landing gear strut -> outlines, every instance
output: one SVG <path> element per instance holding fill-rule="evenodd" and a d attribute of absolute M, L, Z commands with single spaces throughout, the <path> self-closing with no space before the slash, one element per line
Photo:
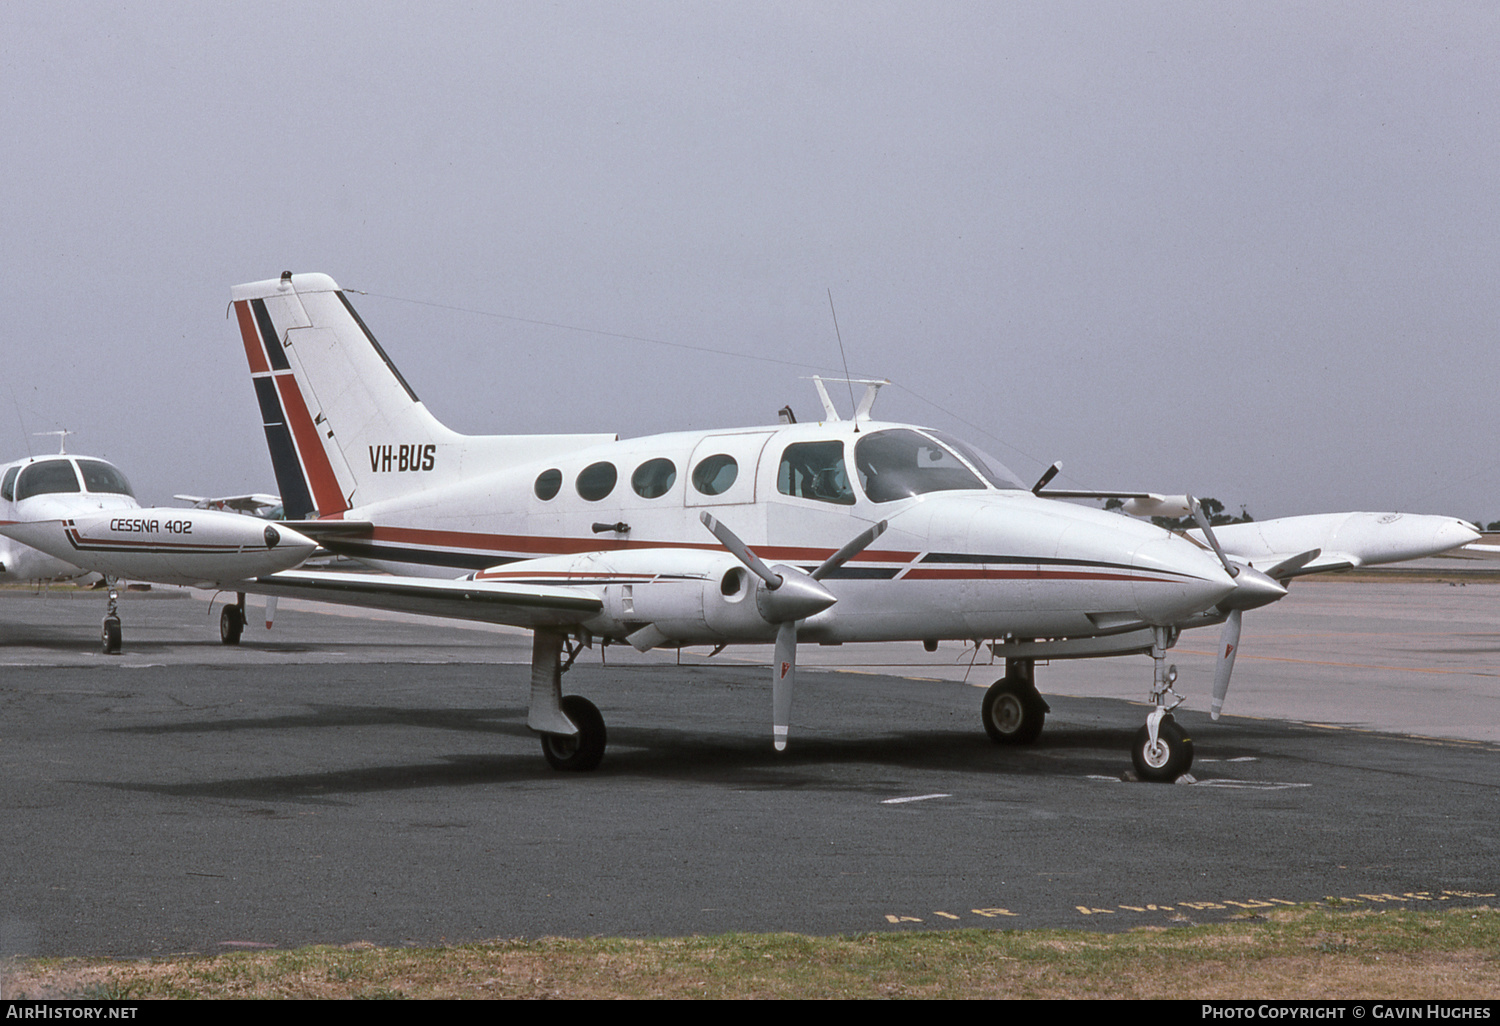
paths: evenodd
<path fill-rule="evenodd" d="M 1153 628 L 1154 636 L 1152 654 L 1154 665 L 1153 683 L 1150 700 L 1154 707 L 1145 724 L 1136 735 L 1132 750 L 1132 761 L 1138 777 L 1145 781 L 1171 783 L 1189 771 L 1193 759 L 1193 746 L 1191 740 L 1170 714 L 1184 699 L 1171 688 L 1178 674 L 1175 666 L 1167 667 L 1165 663 L 1166 650 L 1175 642 L 1175 633 L 1170 627 Z"/>
<path fill-rule="evenodd" d="M 986 731 L 994 742 L 1005 744 L 1028 744 L 1036 740 L 1042 730 L 1046 715 L 1050 708 L 1037 691 L 1034 684 L 1034 659 L 1006 659 L 1007 675 L 987 689 L 982 706 L 982 718 Z"/>
<path fill-rule="evenodd" d="M 564 633 L 554 629 L 538 628 L 534 631 L 531 698 L 527 725 L 540 735 L 544 757 L 555 770 L 580 772 L 595 770 L 602 760 L 607 742 L 607 734 L 603 717 L 593 704 L 579 695 L 561 696 L 561 675 L 572 663 L 583 646 L 582 641 L 568 646 L 568 661 L 563 663 L 562 654 L 568 639 Z"/>

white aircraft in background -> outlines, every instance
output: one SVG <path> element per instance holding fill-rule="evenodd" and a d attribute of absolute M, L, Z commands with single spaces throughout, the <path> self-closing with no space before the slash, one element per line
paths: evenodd
<path fill-rule="evenodd" d="M 870 385 L 852 420 L 841 420 L 821 384 L 824 421 L 618 439 L 611 435 L 460 436 L 437 421 L 413 393 L 331 277 L 287 272 L 281 278 L 234 287 L 232 298 L 288 519 L 328 548 L 400 576 L 289 571 L 238 583 L 239 590 L 517 625 L 534 631 L 529 726 L 540 734 L 546 759 L 557 769 L 592 770 L 606 750 L 606 725 L 592 702 L 561 693 L 561 675 L 593 640 L 649 648 L 774 642 L 772 737 L 778 750 L 787 744 L 798 642 L 989 641 L 1008 669 L 984 696 L 982 723 L 998 743 L 1034 741 L 1049 710 L 1033 684 L 1036 659 L 1146 652 L 1153 656 L 1152 709 L 1134 742 L 1133 763 L 1143 779 L 1174 780 L 1191 765 L 1192 742 L 1169 714 L 1180 701 L 1164 658 L 1184 628 L 1225 623 L 1217 703 L 1223 700 L 1243 612 L 1284 597 L 1288 578 L 1322 569 L 1394 561 L 1436 553 L 1474 540 L 1472 526 L 1454 518 L 1392 514 L 1300 518 L 1214 531 L 1190 498 L 1178 501 L 1200 518 L 1200 537 L 1191 538 L 1121 515 L 1058 500 L 1104 494 L 1045 491 L 1052 472 L 1030 489 L 986 453 L 938 431 L 870 419 L 877 384 Z M 1168 511 L 1170 499 L 1133 494 L 1139 512 Z"/>
<path fill-rule="evenodd" d="M 250 575 L 267 574 L 299 565 L 315 550 L 315 543 L 292 529 L 232 513 L 176 508 L 140 508 L 124 475 L 111 464 L 98 458 L 63 454 L 22 459 L 0 466 L 0 581 L 71 579 L 98 572 L 108 584 L 107 611 L 102 624 L 101 647 L 105 654 L 119 653 L 122 641 L 117 582 L 121 579 L 210 587 Z M 232 641 L 237 641 L 244 622 L 242 605 Z"/>
<path fill-rule="evenodd" d="M 178 500 L 188 502 L 193 508 L 233 512 L 251 516 L 266 520 L 282 520 L 282 504 L 279 496 L 261 493 L 253 493 L 233 496 L 207 497 L 179 494 L 172 496 Z"/>

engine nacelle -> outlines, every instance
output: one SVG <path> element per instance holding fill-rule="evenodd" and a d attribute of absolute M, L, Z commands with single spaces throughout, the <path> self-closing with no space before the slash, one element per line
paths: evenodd
<path fill-rule="evenodd" d="M 767 586 L 729 553 L 710 550 L 658 549 L 633 549 L 534 559 L 495 567 L 476 576 L 482 579 L 522 584 L 586 588 L 601 596 L 603 611 L 584 626 L 600 636 L 628 638 L 642 650 L 664 644 L 774 641 L 776 625 L 768 621 L 760 610 L 756 595 Z"/>

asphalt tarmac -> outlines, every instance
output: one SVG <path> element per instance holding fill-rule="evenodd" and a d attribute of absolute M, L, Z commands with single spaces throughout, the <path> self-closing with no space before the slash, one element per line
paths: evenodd
<path fill-rule="evenodd" d="M 1205 715 L 1215 633 L 1185 639 L 1175 654 L 1189 701 L 1177 713 L 1197 745 L 1192 784 L 1154 785 L 1128 781 L 1130 739 L 1143 721 L 1149 659 L 1092 660 L 1038 667 L 1038 684 L 1053 709 L 1039 743 L 1020 750 L 991 744 L 979 724 L 980 689 L 999 674 L 969 647 L 854 646 L 806 651 L 787 753 L 771 749 L 768 653 L 746 650 L 719 656 L 588 652 L 565 678 L 565 690 L 591 697 L 607 719 L 611 747 L 595 774 L 555 774 L 526 726 L 528 635 L 411 618 L 331 615 L 283 601 L 274 632 L 253 622 L 239 648 L 217 643 L 217 606 L 180 592 L 124 598 L 124 655 L 97 654 L 102 598 L 0 593 L 0 955 L 142 955 L 325 943 L 430 944 L 502 937 L 712 934 L 731 930 L 836 933 L 958 927 L 1123 929 L 1252 916 L 1283 904 L 1331 898 L 1395 907 L 1493 904 L 1500 889 L 1500 584 L 1301 582 L 1288 600 L 1248 616 L 1226 716 L 1215 724 Z"/>

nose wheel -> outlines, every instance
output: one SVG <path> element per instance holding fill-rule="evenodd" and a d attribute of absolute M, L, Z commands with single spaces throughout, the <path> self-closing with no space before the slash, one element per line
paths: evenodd
<path fill-rule="evenodd" d="M 1141 781 L 1171 783 L 1187 773 L 1193 761 L 1193 746 L 1191 740 L 1170 714 L 1184 699 L 1172 689 L 1178 674 L 1175 666 L 1168 667 L 1165 662 L 1166 652 L 1175 643 L 1176 633 L 1172 628 L 1155 627 L 1152 651 L 1154 670 L 1150 700 L 1154 708 L 1147 718 L 1146 724 L 1137 732 L 1132 749 L 1132 762 L 1138 777 Z"/>
<path fill-rule="evenodd" d="M 245 616 L 244 595 L 240 594 L 238 603 L 232 604 L 226 604 L 222 610 L 220 626 L 221 634 L 221 642 L 226 645 L 238 645 L 241 639 L 246 620 Z"/>
<path fill-rule="evenodd" d="M 122 635 L 121 622 L 118 612 L 118 582 L 113 578 L 106 578 L 107 594 L 107 611 L 102 623 L 101 638 L 101 654 L 120 654 L 122 647 Z"/>
<path fill-rule="evenodd" d="M 1162 713 L 1158 710 L 1150 715 L 1160 719 L 1153 725 L 1150 721 L 1137 732 L 1132 750 L 1132 761 L 1138 777 L 1143 781 L 1171 783 L 1182 776 L 1191 766 L 1193 758 L 1193 743 L 1171 715 Z"/>

